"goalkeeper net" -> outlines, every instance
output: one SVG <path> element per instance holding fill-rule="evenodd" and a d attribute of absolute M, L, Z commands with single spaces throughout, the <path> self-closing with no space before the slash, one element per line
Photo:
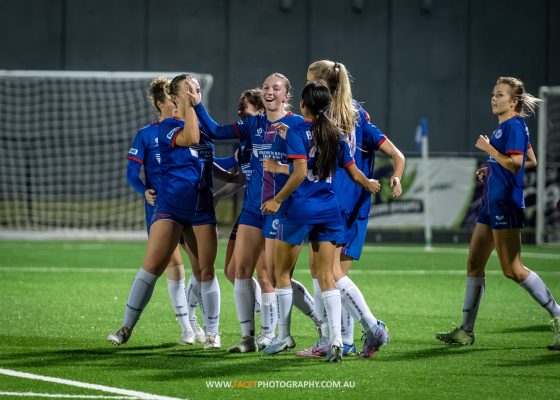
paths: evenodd
<path fill-rule="evenodd" d="M 551 243 L 560 245 L 560 212 L 557 208 L 557 203 L 560 199 L 560 86 L 554 87 L 540 87 L 539 96 L 543 101 L 539 108 L 537 181 L 537 209 L 536 240 L 538 244 Z"/>
<path fill-rule="evenodd" d="M 46 238 L 65 237 L 72 238 L 145 237 L 144 204 L 142 198 L 128 186 L 126 179 L 127 152 L 138 129 L 157 119 L 147 97 L 150 80 L 158 76 L 172 77 L 179 74 L 172 72 L 100 72 L 48 71 L 0 71 L 0 238 Z M 212 75 L 192 73 L 200 82 L 205 104 L 212 85 Z"/>

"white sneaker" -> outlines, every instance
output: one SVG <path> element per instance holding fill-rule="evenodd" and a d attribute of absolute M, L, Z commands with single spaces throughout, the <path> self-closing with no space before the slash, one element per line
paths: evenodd
<path fill-rule="evenodd" d="M 263 334 L 261 334 L 257 337 L 256 341 L 258 349 L 258 351 L 262 351 L 266 346 L 270 345 L 273 339 Z"/>
<path fill-rule="evenodd" d="M 126 343 L 129 339 L 131 335 L 132 331 L 132 329 L 128 327 L 125 326 L 121 326 L 117 332 L 108 335 L 107 340 L 111 343 L 116 346 L 119 346 Z"/>
<path fill-rule="evenodd" d="M 289 350 L 295 347 L 296 344 L 291 335 L 289 335 L 281 339 L 278 336 L 273 339 L 270 345 L 266 346 L 263 351 L 265 354 L 272 355 L 281 352 Z"/>
<path fill-rule="evenodd" d="M 199 343 L 205 343 L 206 341 L 206 335 L 204 331 L 200 325 L 195 321 L 193 325 L 192 323 L 191 326 L 194 332 L 195 337 L 195 341 Z"/>
<path fill-rule="evenodd" d="M 181 338 L 179 339 L 178 343 L 181 345 L 193 345 L 195 341 L 195 335 L 193 331 L 191 330 L 186 330 L 188 331 L 184 331 Z"/>
<path fill-rule="evenodd" d="M 258 351 L 258 349 L 255 338 L 254 336 L 243 336 L 237 344 L 233 346 L 228 349 L 228 353 L 241 353 L 254 352 Z"/>
<path fill-rule="evenodd" d="M 204 345 L 204 349 L 220 349 L 221 347 L 221 339 L 218 333 L 207 333 L 206 336 L 205 344 Z"/>
<path fill-rule="evenodd" d="M 343 344 L 337 340 L 336 340 L 332 342 L 332 343 L 329 347 L 326 354 L 325 358 L 327 362 L 341 362 L 342 360 L 342 352 Z"/>

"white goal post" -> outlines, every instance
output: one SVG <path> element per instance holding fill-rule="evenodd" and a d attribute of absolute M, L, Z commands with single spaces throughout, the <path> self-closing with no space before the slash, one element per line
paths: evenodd
<path fill-rule="evenodd" d="M 539 89 L 539 97 L 542 101 L 539 108 L 538 121 L 537 188 L 536 244 L 560 244 L 560 210 L 555 209 L 560 197 L 560 86 L 550 87 L 544 86 Z"/>
<path fill-rule="evenodd" d="M 0 239 L 142 238 L 146 237 L 143 200 L 126 182 L 127 152 L 138 130 L 157 118 L 148 100 L 149 82 L 158 76 L 173 77 L 182 72 L 158 72 L 41 71 L 0 70 Z M 186 72 L 199 80 L 206 105 L 213 81 L 212 75 Z"/>

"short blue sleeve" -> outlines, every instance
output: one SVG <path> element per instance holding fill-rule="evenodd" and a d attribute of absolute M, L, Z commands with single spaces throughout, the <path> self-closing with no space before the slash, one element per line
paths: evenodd
<path fill-rule="evenodd" d="M 503 130 L 503 135 L 507 136 L 505 154 L 516 154 L 523 155 L 527 151 L 528 143 L 528 135 L 525 131 L 523 126 L 520 122 L 516 120 L 512 120 L 511 123 L 506 124 Z"/>

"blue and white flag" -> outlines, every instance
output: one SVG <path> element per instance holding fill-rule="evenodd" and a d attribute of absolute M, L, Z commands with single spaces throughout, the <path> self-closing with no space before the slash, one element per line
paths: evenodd
<path fill-rule="evenodd" d="M 428 135 L 428 122 L 427 118 L 421 118 L 416 129 L 415 138 L 415 140 L 418 151 L 421 151 L 422 147 L 422 137 L 427 137 Z"/>

